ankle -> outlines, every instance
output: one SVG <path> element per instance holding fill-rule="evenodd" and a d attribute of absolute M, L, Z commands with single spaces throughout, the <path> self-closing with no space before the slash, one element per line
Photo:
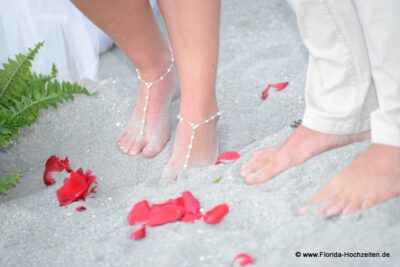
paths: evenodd
<path fill-rule="evenodd" d="M 196 123 L 205 120 L 219 112 L 218 103 L 217 105 L 216 100 L 213 104 L 212 101 L 207 104 L 202 105 L 198 105 L 191 103 L 191 105 L 186 105 L 185 103 L 181 103 L 181 106 L 179 114 L 187 120 Z"/>
<path fill-rule="evenodd" d="M 169 76 L 169 71 L 170 73 L 173 68 L 174 64 L 174 59 L 172 53 L 169 52 L 160 57 L 157 61 L 151 62 L 147 62 L 147 64 L 141 64 L 136 66 L 136 70 L 139 77 L 140 76 L 145 82 L 150 82 L 154 81 L 158 79 L 162 76 L 167 73 L 166 77 Z"/>

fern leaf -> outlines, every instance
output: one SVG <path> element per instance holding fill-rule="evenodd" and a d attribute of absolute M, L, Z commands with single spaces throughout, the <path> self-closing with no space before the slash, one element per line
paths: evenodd
<path fill-rule="evenodd" d="M 15 117 L 11 114 L 3 110 L 0 110 L 0 147 L 6 147 L 11 141 L 14 136 L 18 135 L 19 131 L 20 128 L 28 123 L 24 118 L 20 117 Z"/>
<path fill-rule="evenodd" d="M 44 44 L 39 42 L 33 49 L 30 49 L 27 55 L 18 54 L 14 60 L 10 59 L 0 70 L 0 147 L 5 147 L 11 142 L 12 138 L 19 134 L 19 129 L 24 126 L 30 126 L 38 119 L 41 110 L 51 107 L 57 108 L 59 104 L 69 100 L 73 100 L 74 94 L 93 95 L 84 87 L 76 83 L 60 82 L 55 79 L 57 75 L 57 68 L 53 63 L 51 74 L 46 75 L 38 74 L 30 71 L 31 63 L 38 51 Z"/>
<path fill-rule="evenodd" d="M 54 80 L 55 81 L 40 82 L 31 84 L 31 93 L 30 97 L 21 97 L 21 99 L 17 104 L 16 102 L 14 106 L 11 110 L 14 117 L 21 117 L 25 119 L 28 123 L 30 125 L 37 120 L 41 109 L 46 109 L 50 106 L 56 108 L 57 108 L 59 104 L 65 101 L 73 100 L 73 94 L 82 94 L 90 96 L 91 95 L 87 90 L 87 89 L 77 84 L 73 84 L 68 82 L 59 83 L 58 81 Z M 44 88 L 47 90 L 42 90 Z"/>
<path fill-rule="evenodd" d="M 41 47 L 43 46 L 43 42 L 39 42 L 33 49 L 29 49 L 27 55 L 19 54 L 13 59 L 9 59 L 7 63 L 3 64 L 3 69 L 0 70 L 0 104 L 5 104 L 9 100 L 10 96 L 18 94 L 22 88 L 24 88 L 27 83 L 30 79 L 30 69 L 32 61 L 38 52 Z"/>
<path fill-rule="evenodd" d="M 16 185 L 21 178 L 21 174 L 18 172 L 17 172 L 6 178 L 1 178 L 0 176 L 0 193 L 5 194 L 7 193 L 7 191 L 11 186 Z"/>

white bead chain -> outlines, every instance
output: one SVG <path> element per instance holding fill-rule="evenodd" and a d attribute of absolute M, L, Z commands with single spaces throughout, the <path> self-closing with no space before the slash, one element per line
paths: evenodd
<path fill-rule="evenodd" d="M 162 74 L 159 78 L 155 80 L 150 82 L 143 80 L 138 69 L 136 69 L 137 75 L 138 80 L 144 84 L 147 90 L 145 98 L 145 104 L 143 110 L 143 114 L 141 124 L 141 128 L 140 132 L 139 137 L 143 137 L 144 135 L 144 130 L 146 122 L 147 112 L 149 100 L 150 90 L 155 84 L 163 80 L 171 71 L 173 67 L 175 61 L 173 55 L 172 48 L 170 48 L 170 56 L 171 54 L 170 64 L 168 68 L 165 73 Z"/>
<path fill-rule="evenodd" d="M 208 123 L 213 120 L 222 115 L 221 112 L 217 112 L 217 113 L 200 123 L 196 124 L 187 121 L 179 114 L 177 117 L 180 122 L 184 122 L 189 126 L 192 128 L 192 133 L 190 139 L 190 143 L 188 147 L 188 151 L 185 158 L 185 162 L 183 167 L 183 171 L 187 169 L 191 154 L 192 147 L 193 149 L 193 144 L 195 137 L 196 130 L 201 126 Z"/>

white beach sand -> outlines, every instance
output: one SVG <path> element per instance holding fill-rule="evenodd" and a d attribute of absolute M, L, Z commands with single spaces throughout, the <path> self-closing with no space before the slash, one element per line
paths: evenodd
<path fill-rule="evenodd" d="M 276 144 L 291 133 L 290 122 L 301 118 L 304 107 L 304 91 L 307 55 L 298 34 L 294 16 L 284 0 L 256 1 L 235 1 L 223 1 L 219 77 L 217 87 L 220 107 L 224 115 L 219 125 L 221 150 L 238 150 L 243 154 L 242 159 L 232 165 L 220 165 L 191 171 L 188 179 L 163 187 L 158 185 L 158 180 L 171 152 L 172 141 L 157 158 L 149 160 L 142 157 L 129 157 L 120 153 L 115 143 L 115 139 L 128 119 L 135 102 L 137 81 L 132 63 L 116 48 L 102 57 L 99 83 L 88 83 L 90 91 L 100 91 L 97 97 L 77 97 L 74 102 L 65 104 L 58 110 L 47 110 L 33 127 L 26 129 L 10 148 L 0 152 L 0 169 L 2 174 L 20 170 L 25 174 L 20 183 L 5 196 L 0 196 L 0 266 L 228 266 L 236 254 L 245 252 L 254 256 L 257 261 L 256 266 L 389 266 L 400 266 L 400 199 L 395 199 L 371 209 L 351 215 L 327 219 L 309 216 L 301 218 L 295 214 L 332 176 L 351 162 L 369 143 L 362 143 L 334 150 L 312 159 L 304 165 L 290 170 L 267 184 L 259 186 L 246 186 L 239 175 L 239 167 L 259 147 Z M 207 210 L 222 202 L 229 203 L 231 211 L 219 225 L 211 226 L 200 221 L 193 224 L 176 223 L 149 229 L 145 240 L 133 241 L 128 238 L 135 228 L 128 225 L 126 217 L 133 204 L 144 199 L 155 202 L 177 197 L 185 190 L 190 190 L 200 201 L 203 208 Z M 79 213 L 74 209 L 82 203 L 74 203 L 64 209 L 59 207 L 55 192 L 61 186 L 64 175 L 57 175 L 57 185 L 47 187 L 41 182 L 45 159 L 54 154 L 61 157 L 69 156 L 73 168 L 91 169 L 98 178 L 99 187 L 96 196 L 87 200 L 87 211 Z M 381 258 L 329 257 L 307 258 L 294 256 L 298 252 L 389 252 L 391 257 Z M 260 99 L 260 94 L 268 82 L 290 81 L 287 89 L 271 95 L 265 102 Z M 175 102 L 171 114 L 171 122 L 174 126 L 179 102 Z M 218 185 L 212 182 L 218 175 L 224 177 Z"/>

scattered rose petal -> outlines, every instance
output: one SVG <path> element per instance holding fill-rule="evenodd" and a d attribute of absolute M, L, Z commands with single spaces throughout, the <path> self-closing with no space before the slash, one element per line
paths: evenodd
<path fill-rule="evenodd" d="M 146 226 L 152 227 L 179 221 L 187 223 L 196 221 L 202 219 L 203 215 L 200 210 L 200 203 L 189 190 L 182 193 L 181 197 L 175 198 L 162 203 L 150 205 L 146 200 L 136 203 L 132 208 L 128 216 L 128 220 L 131 225 L 137 224 L 139 222 Z M 205 214 L 204 221 L 209 224 L 215 224 L 221 221 L 229 211 L 229 207 L 225 204 L 220 204 Z M 141 233 L 139 230 L 132 234 L 131 238 L 136 240 L 135 237 Z"/>
<path fill-rule="evenodd" d="M 57 195 L 60 206 L 64 206 L 80 199 L 85 200 L 87 196 L 87 194 L 93 191 L 88 189 L 94 188 L 95 184 L 96 176 L 91 175 L 91 170 L 84 173 L 82 169 L 78 169 L 77 172 L 70 170 L 70 177 L 65 179 L 64 180 L 64 185 L 57 190 Z"/>
<path fill-rule="evenodd" d="M 185 211 L 183 207 L 182 206 L 171 203 L 166 203 L 162 204 L 154 204 L 152 205 L 149 213 L 148 218 L 145 223 L 148 226 L 156 226 L 173 222 L 177 221 L 181 219 L 185 213 Z"/>
<path fill-rule="evenodd" d="M 229 208 L 227 204 L 223 203 L 223 204 L 218 205 L 209 211 L 205 213 L 203 220 L 208 224 L 216 224 L 220 222 L 226 215 L 229 211 Z"/>
<path fill-rule="evenodd" d="M 182 219 L 181 221 L 187 223 L 196 221 L 201 219 L 203 215 L 202 215 L 200 211 L 199 211 L 195 213 L 186 213 Z"/>
<path fill-rule="evenodd" d="M 84 206 L 79 206 L 75 208 L 77 211 L 81 212 L 86 210 L 87 208 Z"/>
<path fill-rule="evenodd" d="M 266 100 L 268 98 L 269 94 L 269 90 L 272 88 L 276 89 L 277 92 L 281 91 L 287 87 L 289 83 L 290 82 L 281 82 L 283 83 L 269 84 L 268 84 L 266 88 L 263 91 L 261 97 L 262 100 Z"/>
<path fill-rule="evenodd" d="M 46 185 L 51 185 L 55 183 L 54 177 L 53 179 L 50 173 L 55 172 L 60 172 L 65 170 L 70 171 L 69 162 L 67 156 L 64 160 L 60 160 L 57 156 L 53 155 L 51 157 L 50 156 L 46 162 L 43 176 L 43 180 Z"/>
<path fill-rule="evenodd" d="M 146 230 L 145 225 L 142 225 L 141 228 L 140 228 L 131 234 L 130 238 L 134 240 L 138 240 L 142 239 L 146 237 Z"/>
<path fill-rule="evenodd" d="M 261 98 L 263 100 L 267 99 L 269 95 L 269 89 L 271 88 L 271 84 L 268 84 L 266 88 L 263 90 Z"/>
<path fill-rule="evenodd" d="M 213 183 L 218 183 L 222 180 L 222 176 L 218 177 L 213 180 Z"/>
<path fill-rule="evenodd" d="M 224 161 L 232 160 L 230 161 L 234 161 L 240 158 L 240 154 L 236 151 L 228 151 L 221 153 L 217 158 L 215 164 L 218 165 L 216 164 L 227 163 Z"/>
<path fill-rule="evenodd" d="M 271 87 L 275 88 L 278 92 L 284 89 L 288 86 L 289 82 L 281 82 L 283 83 L 272 84 Z"/>
<path fill-rule="evenodd" d="M 255 262 L 254 258 L 250 255 L 245 253 L 240 253 L 242 254 L 238 254 L 234 259 L 232 263 L 233 264 L 238 261 L 239 261 L 239 266 L 242 267 L 246 267 L 248 265 L 254 264 Z"/>
<path fill-rule="evenodd" d="M 160 203 L 163 204 L 171 204 L 179 206 L 184 207 L 184 205 L 182 197 L 178 197 L 178 198 L 168 200 L 168 201 L 164 203 Z"/>
<path fill-rule="evenodd" d="M 182 193 L 183 206 L 184 206 L 186 213 L 191 213 L 195 214 L 199 212 L 200 208 L 200 205 L 197 199 L 195 198 L 194 197 L 191 192 L 187 191 L 186 191 Z"/>
<path fill-rule="evenodd" d="M 150 207 L 146 199 L 143 201 L 139 202 L 133 206 L 129 214 L 128 215 L 128 221 L 130 225 L 134 225 L 138 222 L 145 222 L 147 219 L 149 215 L 150 209 Z"/>

